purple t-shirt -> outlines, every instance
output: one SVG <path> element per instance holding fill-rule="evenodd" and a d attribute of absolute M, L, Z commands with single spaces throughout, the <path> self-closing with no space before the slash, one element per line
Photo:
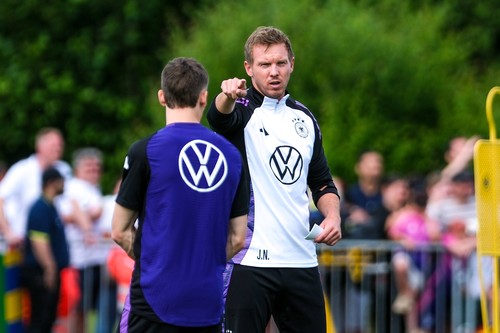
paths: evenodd
<path fill-rule="evenodd" d="M 151 136 L 137 142 L 130 147 L 124 166 L 123 180 L 116 202 L 125 207 L 139 212 L 138 227 L 133 250 L 137 258 L 132 278 L 130 298 L 131 311 L 152 320 L 179 326 L 193 327 L 214 325 L 220 322 L 223 311 L 223 272 L 226 262 L 226 246 L 229 218 L 248 214 L 248 194 L 240 190 L 243 177 L 242 159 L 238 150 L 228 141 L 200 124 L 188 123 L 175 123 L 167 126 Z"/>

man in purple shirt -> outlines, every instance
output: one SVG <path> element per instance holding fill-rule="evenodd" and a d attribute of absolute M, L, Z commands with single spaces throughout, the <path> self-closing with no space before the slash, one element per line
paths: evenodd
<path fill-rule="evenodd" d="M 159 103 L 166 108 L 166 126 L 150 136 L 136 142 L 130 147 L 125 161 L 121 186 L 116 201 L 112 225 L 112 237 L 135 261 L 130 293 L 121 317 L 119 332 L 188 332 L 219 333 L 223 312 L 223 273 L 226 261 L 242 248 L 245 239 L 249 198 L 248 190 L 242 186 L 246 177 L 240 153 L 229 141 L 200 124 L 207 101 L 208 74 L 201 64 L 191 58 L 175 58 L 168 63 L 162 73 L 162 86 L 158 93 Z"/>

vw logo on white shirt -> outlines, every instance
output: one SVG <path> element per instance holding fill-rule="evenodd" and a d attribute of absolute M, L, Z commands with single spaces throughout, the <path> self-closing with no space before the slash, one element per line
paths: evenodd
<path fill-rule="evenodd" d="M 189 142 L 180 151 L 178 162 L 180 174 L 184 182 L 192 189 L 199 192 L 209 192 L 214 190 L 220 186 L 224 181 L 227 175 L 228 169 L 227 162 L 225 157 L 220 149 L 211 143 L 206 141 L 197 139 Z"/>
<path fill-rule="evenodd" d="M 278 180 L 282 183 L 288 185 L 295 183 L 299 179 L 301 175 L 303 164 L 303 160 L 298 150 L 293 147 L 289 146 L 279 146 L 273 153 L 271 157 L 269 162 L 271 169 Z"/>

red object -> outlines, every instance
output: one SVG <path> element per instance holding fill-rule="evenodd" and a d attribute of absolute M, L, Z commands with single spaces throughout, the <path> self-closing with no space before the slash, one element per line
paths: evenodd
<path fill-rule="evenodd" d="M 76 269 L 68 267 L 61 271 L 61 286 L 58 309 L 58 317 L 64 317 L 68 316 L 77 305 L 80 300 L 81 296 L 79 281 L 79 273 Z"/>

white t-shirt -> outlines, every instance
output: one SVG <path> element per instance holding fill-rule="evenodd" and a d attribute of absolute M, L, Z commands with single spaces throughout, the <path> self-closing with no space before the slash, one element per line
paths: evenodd
<path fill-rule="evenodd" d="M 452 197 L 433 202 L 428 205 L 426 209 L 428 216 L 438 221 L 444 231 L 452 222 L 461 221 L 465 224 L 466 229 L 469 234 L 475 234 L 477 230 L 478 225 L 476 205 L 476 201 L 474 196 L 471 196 L 465 203 L 461 203 Z"/>
<path fill-rule="evenodd" d="M 64 195 L 55 203 L 63 215 L 70 215 L 73 209 L 72 204 L 72 200 L 78 202 L 82 210 L 86 212 L 97 209 L 101 209 L 102 205 L 102 193 L 98 187 L 88 182 L 78 178 L 73 178 L 65 183 Z M 66 224 L 65 230 L 67 239 L 69 244 L 70 256 L 70 265 L 76 268 L 83 268 L 87 266 L 100 264 L 103 260 L 98 250 L 100 241 L 97 225 L 97 221 L 93 221 L 93 232 L 98 238 L 96 244 L 84 244 L 84 234 L 80 228 L 73 224 Z"/>
<path fill-rule="evenodd" d="M 25 236 L 27 219 L 30 208 L 35 201 L 41 195 L 42 189 L 41 179 L 42 171 L 41 165 L 34 154 L 29 157 L 21 160 L 11 166 L 0 184 L 0 196 L 4 201 L 4 211 L 13 233 L 18 236 Z M 71 168 L 66 162 L 58 161 L 55 166 L 67 180 L 71 177 Z"/>
<path fill-rule="evenodd" d="M 100 255 L 101 264 L 104 264 L 112 248 L 118 246 L 111 238 L 112 223 L 112 219 L 115 205 L 116 194 L 112 194 L 110 195 L 104 195 L 102 202 L 102 213 L 97 223 L 96 227 L 97 231 L 101 236 L 97 251 Z"/>
<path fill-rule="evenodd" d="M 316 267 L 318 263 L 315 243 L 305 238 L 310 231 L 309 216 L 309 198 L 307 192 L 308 186 L 313 191 L 319 190 L 331 181 L 331 174 L 322 145 L 322 138 L 319 126 L 313 115 L 304 105 L 287 95 L 279 100 L 263 96 L 253 88 L 247 89 L 247 96 L 236 101 L 235 110 L 227 115 L 221 114 L 213 102 L 207 113 L 208 120 L 213 129 L 229 138 L 242 152 L 249 171 L 251 192 L 247 234 L 245 246 L 232 260 L 236 264 L 257 267 L 292 267 L 299 268 Z"/>

